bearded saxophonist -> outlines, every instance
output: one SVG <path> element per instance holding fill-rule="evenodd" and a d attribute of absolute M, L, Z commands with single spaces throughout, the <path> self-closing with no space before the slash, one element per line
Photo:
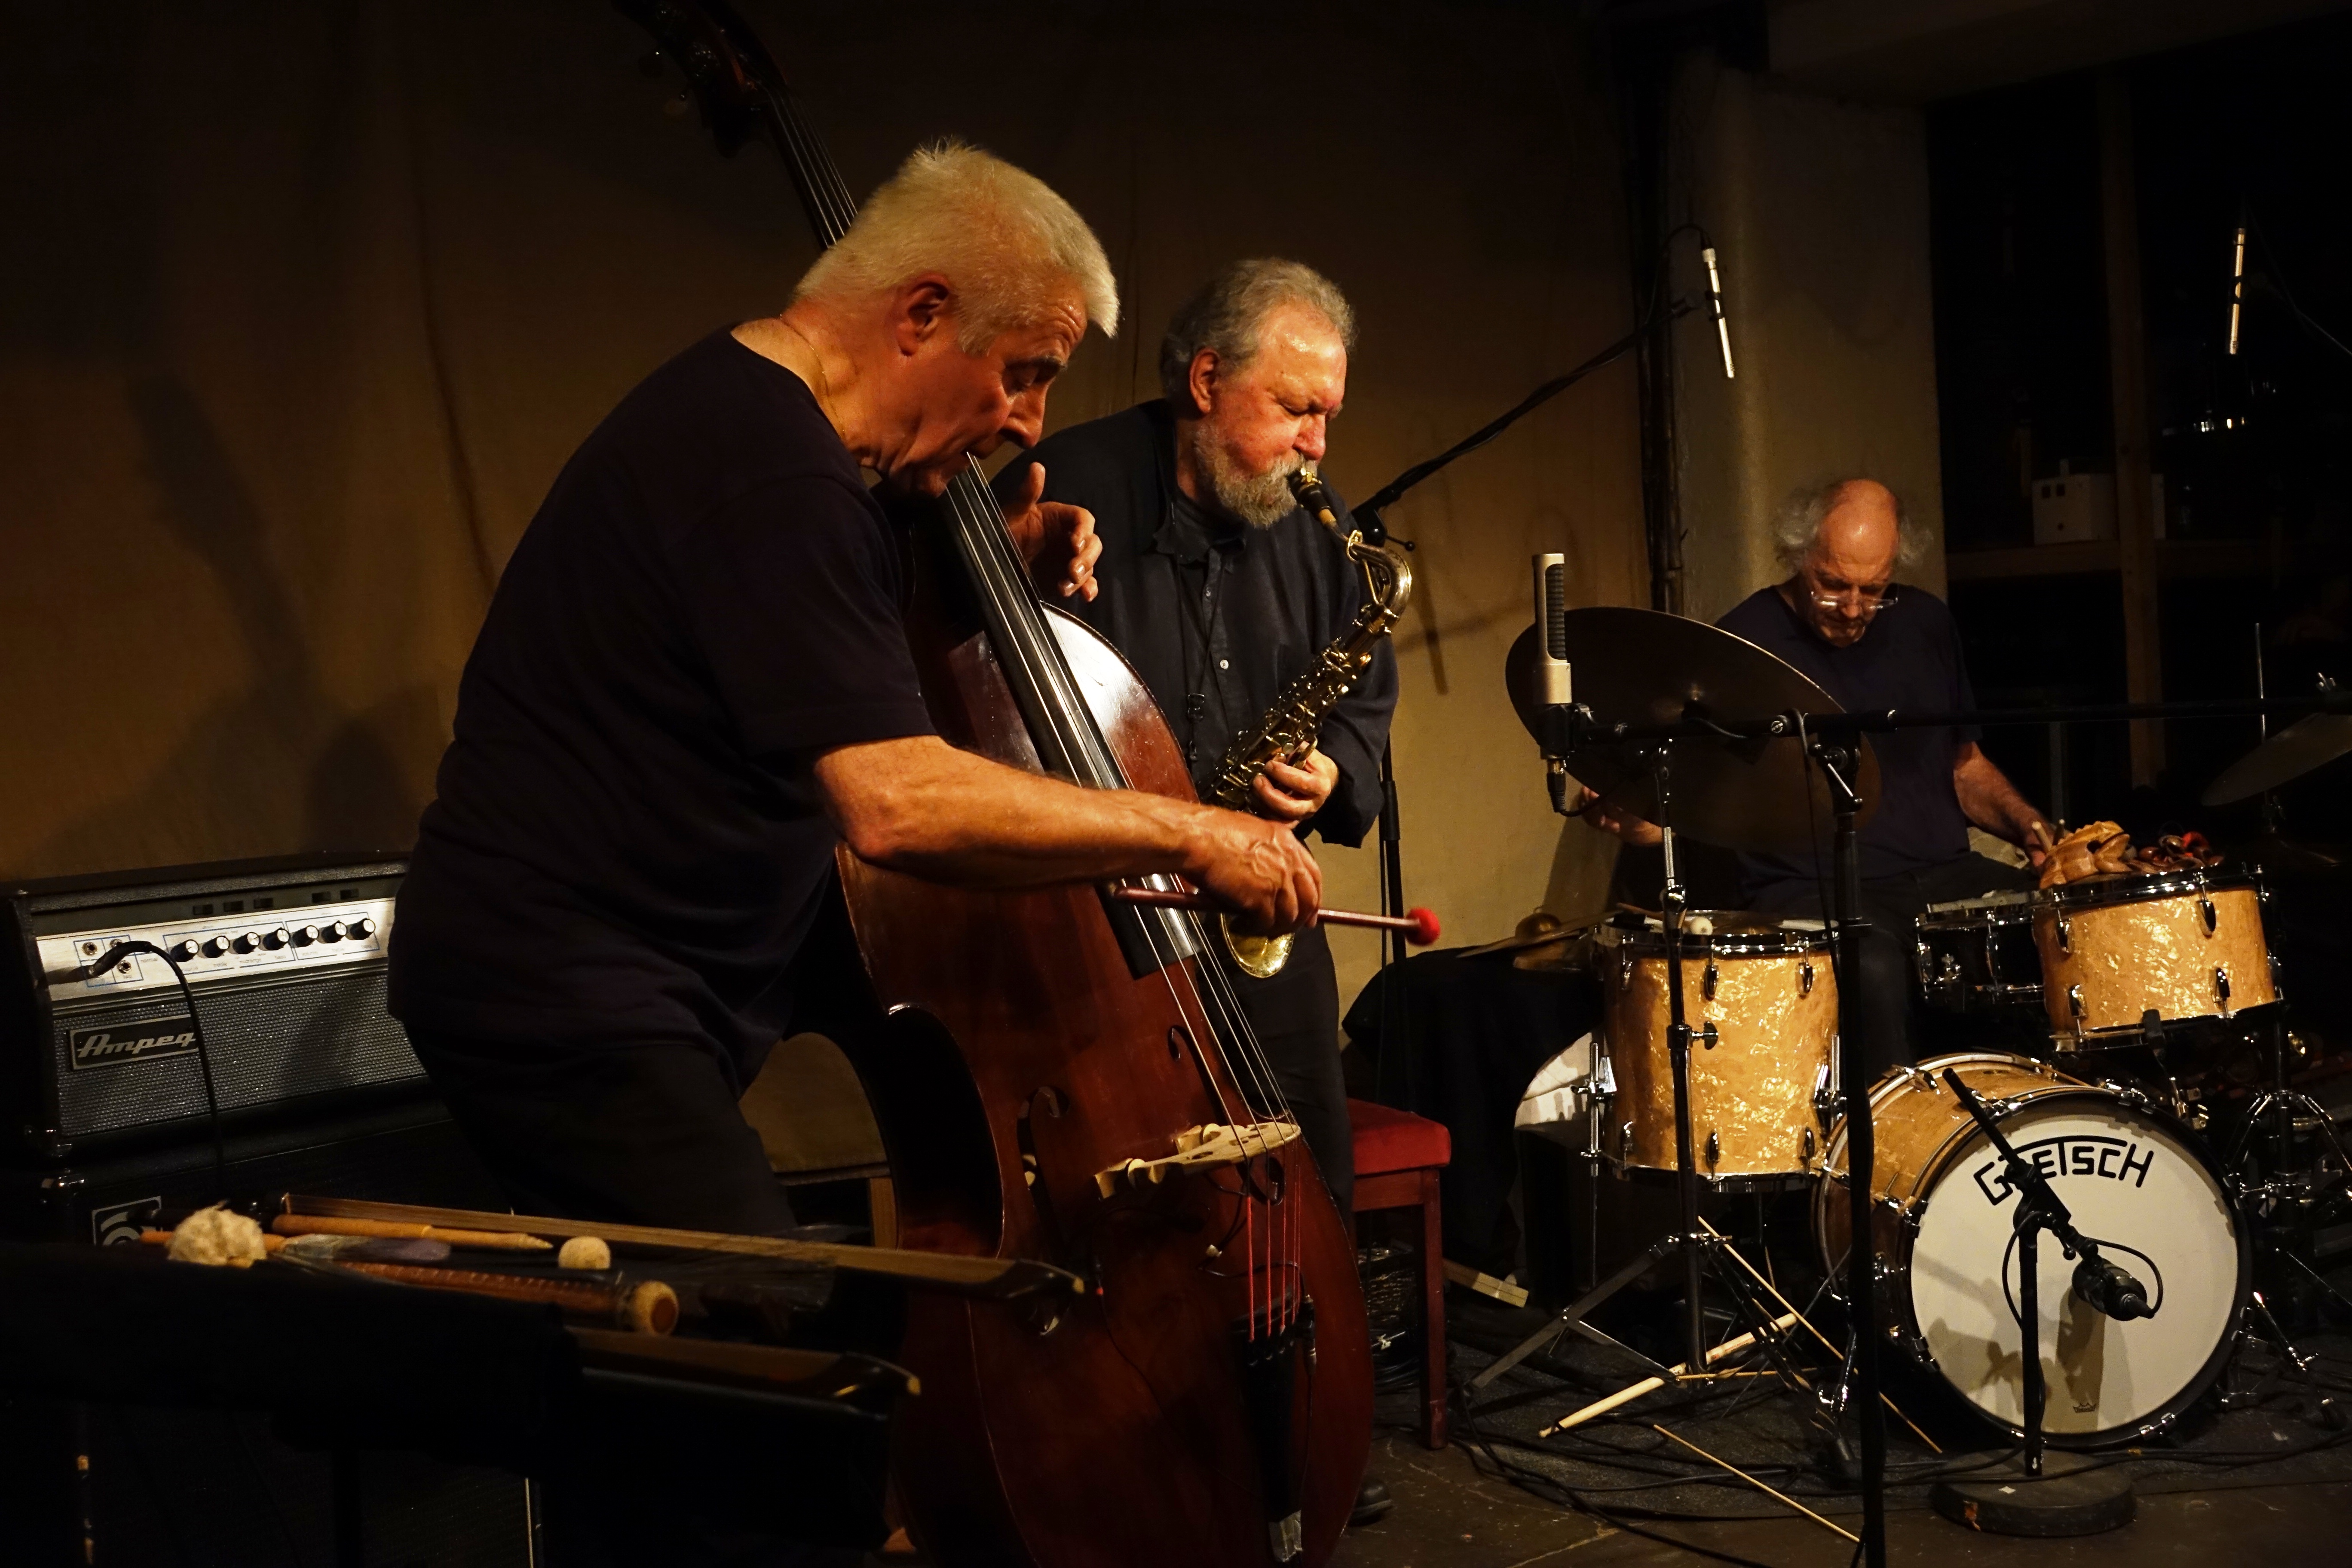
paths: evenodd
<path fill-rule="evenodd" d="M 1101 542 L 1094 596 L 1070 593 L 1061 601 L 1123 650 L 1166 712 L 1203 798 L 1213 797 L 1221 762 L 1326 650 L 1345 638 L 1365 604 L 1366 581 L 1338 534 L 1302 508 L 1292 491 L 1297 476 L 1324 457 L 1330 421 L 1340 410 L 1354 324 L 1349 302 L 1328 279 L 1294 261 L 1258 258 L 1227 265 L 1176 310 L 1160 349 L 1162 398 L 1053 435 L 998 476 L 997 489 L 1012 506 L 1041 497 L 1089 510 Z M 1353 1187 L 1350 1135 L 1339 1064 L 1337 984 L 1326 935 L 1319 927 L 1298 934 L 1278 973 L 1258 979 L 1217 952 L 1334 1197 L 1347 1213 Z M 1377 637 L 1346 693 L 1323 715 L 1318 742 L 1294 765 L 1278 758 L 1262 763 L 1237 805 L 1342 846 L 1359 845 L 1381 809 L 1379 765 L 1396 695 L 1395 666 L 1385 637 Z"/>

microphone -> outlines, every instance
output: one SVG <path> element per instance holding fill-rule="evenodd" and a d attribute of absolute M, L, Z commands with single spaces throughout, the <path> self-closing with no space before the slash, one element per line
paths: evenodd
<path fill-rule="evenodd" d="M 1534 700 L 1547 706 L 1565 705 L 1572 701 L 1572 669 L 1565 656 L 1565 557 L 1559 552 L 1540 552 L 1534 554 L 1534 610 L 1537 627 L 1538 685 Z"/>
<path fill-rule="evenodd" d="M 2085 1257 L 2075 1268 L 2072 1290 L 2076 1297 L 2105 1315 L 2121 1322 L 2154 1316 L 2154 1309 L 2148 1302 L 2145 1287 L 2123 1268 L 2096 1255 Z"/>
<path fill-rule="evenodd" d="M 1710 244 L 1702 247 L 1701 255 L 1707 275 L 1713 318 L 1717 328 L 1725 372 L 1727 380 L 1735 379 L 1734 364 L 1717 264 L 1717 251 Z"/>
<path fill-rule="evenodd" d="M 2235 231 L 2232 276 L 2228 330 L 2227 354 L 2233 357 L 2240 353 L 2240 327 L 2242 308 L 2244 297 L 2244 268 L 2248 229 L 2242 218 Z"/>
<path fill-rule="evenodd" d="M 1559 552 L 1537 552 L 1532 557 L 1536 640 L 1536 703 L 1556 710 L 1573 702 L 1572 667 L 1566 658 L 1565 611 L 1565 556 Z M 1549 743 L 1544 747 L 1549 795 L 1555 814 L 1568 815 L 1567 791 L 1570 779 L 1565 759 L 1552 753 Z"/>

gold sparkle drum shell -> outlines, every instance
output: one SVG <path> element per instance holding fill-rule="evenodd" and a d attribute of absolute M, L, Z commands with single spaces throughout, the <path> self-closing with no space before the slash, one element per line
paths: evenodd
<path fill-rule="evenodd" d="M 2248 1286 L 2249 1247 L 2245 1228 L 2203 1146 L 2176 1121 L 2128 1090 L 2082 1082 L 2028 1058 L 1974 1052 L 1941 1057 L 1888 1073 L 1871 1090 L 1875 1147 L 1871 1188 L 1883 1317 L 1894 1340 L 2000 1427 L 2022 1436 L 2022 1332 L 2016 1317 L 2020 1267 L 2012 1226 L 2016 1198 L 1994 1151 L 1940 1076 L 1948 1067 L 1990 1104 L 2011 1144 L 2046 1175 L 2080 1231 L 2147 1287 L 2156 1314 L 2127 1323 L 2108 1319 L 2071 1293 L 2074 1265 L 2047 1234 L 2039 1246 L 2040 1345 L 2047 1392 L 2044 1433 L 2058 1447 L 2092 1447 L 2139 1438 L 2168 1424 L 2218 1378 Z M 1832 1131 L 1814 1210 L 1815 1234 L 1833 1279 L 1843 1280 L 1850 1227 L 1843 1120 Z"/>
<path fill-rule="evenodd" d="M 1699 1176 L 1718 1184 L 1755 1184 L 1805 1178 L 1818 1168 L 1824 1134 L 1823 1109 L 1833 1097 L 1838 1002 L 1828 939 L 1820 930 L 1780 927 L 1753 916 L 1717 913 L 1692 916 L 1711 929 L 1684 939 L 1684 997 L 1687 1022 L 1701 1034 L 1691 1051 L 1690 1092 L 1694 1162 Z M 1601 1152 L 1622 1170 L 1673 1173 L 1677 1169 L 1672 1073 L 1667 1046 L 1669 960 L 1663 931 L 1603 928 L 1600 958 L 1604 1000 L 1600 1038 L 1605 1049 L 1609 1100 Z"/>
<path fill-rule="evenodd" d="M 2230 1016 L 2278 1000 L 2258 885 L 2249 877 L 2190 872 L 2098 879 L 2042 889 L 2034 898 L 2034 940 L 2042 961 L 2043 1003 L 2060 1049 L 2090 1050 L 2138 1043 L 2149 1011 L 2164 1021 Z"/>

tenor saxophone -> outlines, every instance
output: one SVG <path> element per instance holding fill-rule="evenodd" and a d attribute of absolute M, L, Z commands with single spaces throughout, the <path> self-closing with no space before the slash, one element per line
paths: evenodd
<path fill-rule="evenodd" d="M 1336 504 L 1311 463 L 1291 474 L 1288 486 L 1303 509 L 1339 538 L 1347 554 L 1363 574 L 1367 597 L 1348 628 L 1286 687 L 1256 725 L 1234 737 L 1212 776 L 1206 794 L 1213 804 L 1237 810 L 1255 810 L 1255 782 L 1272 761 L 1296 764 L 1313 750 L 1328 713 L 1370 667 L 1380 639 L 1391 633 L 1410 598 L 1413 584 L 1412 567 L 1403 552 L 1392 543 L 1367 542 L 1360 531 L 1340 522 Z M 1228 916 L 1222 924 L 1224 942 L 1238 968 L 1254 976 L 1266 979 L 1280 972 L 1289 956 L 1292 936 L 1261 937 L 1237 931 Z"/>

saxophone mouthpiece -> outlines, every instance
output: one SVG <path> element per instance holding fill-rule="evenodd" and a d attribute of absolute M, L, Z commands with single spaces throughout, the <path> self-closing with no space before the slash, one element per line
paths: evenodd
<path fill-rule="evenodd" d="M 1336 532 L 1340 526 L 1336 511 L 1336 505 L 1324 487 L 1315 464 L 1304 463 L 1288 476 L 1287 483 L 1298 504 L 1321 524 Z"/>

